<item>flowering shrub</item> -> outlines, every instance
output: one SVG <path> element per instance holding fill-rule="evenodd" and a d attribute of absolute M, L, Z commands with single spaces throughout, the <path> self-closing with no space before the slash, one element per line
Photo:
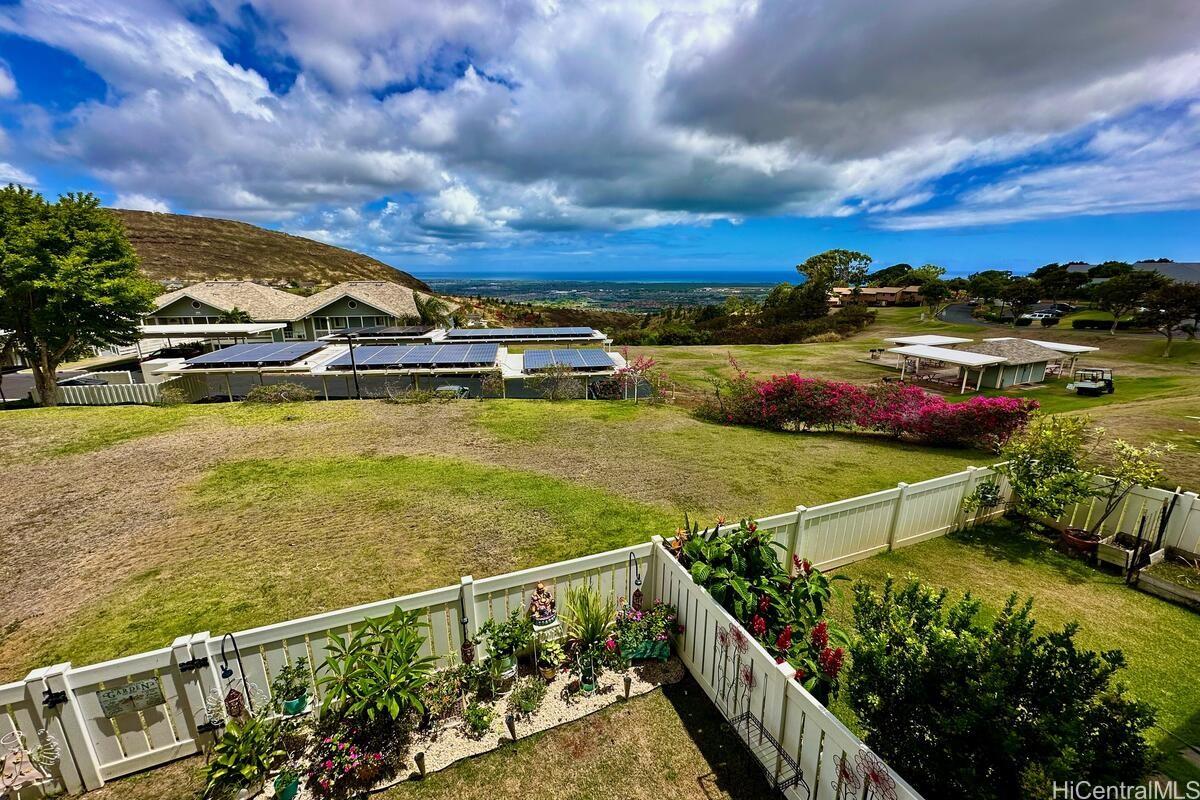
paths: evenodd
<path fill-rule="evenodd" d="M 339 727 L 320 739 L 312 754 L 312 759 L 308 774 L 308 783 L 318 797 L 343 797 L 370 786 L 374 778 L 382 769 L 385 759 L 384 752 L 360 744 L 360 730 L 356 726 L 348 725 Z"/>
<path fill-rule="evenodd" d="M 660 599 L 648 610 L 644 611 L 632 608 L 622 608 L 617 614 L 615 641 L 621 652 L 629 658 L 640 658 L 657 643 L 668 643 L 672 637 L 683 633 L 684 628 L 677 620 L 677 611 L 675 606 L 665 603 Z"/>
<path fill-rule="evenodd" d="M 776 430 L 797 430 L 854 428 L 941 446 L 965 446 L 996 450 L 1025 427 L 1039 404 L 1029 399 L 977 396 L 956 404 L 913 385 L 883 384 L 864 387 L 852 383 L 803 377 L 794 373 L 763 380 L 752 379 L 731 361 L 737 371 L 734 378 L 719 381 L 713 398 L 702 405 L 698 412 L 702 417 L 724 424 L 746 425 Z"/>

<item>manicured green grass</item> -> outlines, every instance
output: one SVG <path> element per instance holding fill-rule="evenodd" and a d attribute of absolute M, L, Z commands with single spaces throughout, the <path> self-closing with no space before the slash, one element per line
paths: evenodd
<path fill-rule="evenodd" d="M 1123 377 L 1115 375 L 1115 393 L 1093 397 L 1080 395 L 1065 388 L 1070 381 L 1066 378 L 1048 382 L 1039 388 L 1030 389 L 984 390 L 984 395 L 1028 398 L 1038 401 L 1041 412 L 1052 414 L 1082 411 L 1086 412 L 1110 405 L 1136 403 L 1142 401 L 1180 396 L 1187 392 L 1200 390 L 1200 379 L 1185 377 Z M 960 395 L 950 399 L 959 400 L 972 395 Z"/>
<path fill-rule="evenodd" d="M 204 630 L 234 630 L 450 584 L 471 571 L 478 577 L 573 558 L 646 540 L 652 531 L 669 531 L 677 516 L 665 508 L 629 501 L 600 490 L 540 475 L 449 459 L 403 457 L 244 461 L 221 465 L 196 486 L 187 506 L 189 534 L 174 557 L 100 590 L 95 602 L 59 622 L 35 659 L 39 664 L 67 660 L 83 663 L 159 647 L 183 633 Z"/>
<path fill-rule="evenodd" d="M 1011 593 L 1034 598 L 1034 616 L 1044 629 L 1059 629 L 1073 621 L 1079 621 L 1079 642 L 1095 650 L 1122 649 L 1129 663 L 1121 678 L 1134 695 L 1158 708 L 1158 727 L 1149 736 L 1164 754 L 1163 771 L 1179 780 L 1200 778 L 1200 772 L 1177 755 L 1181 743 L 1173 736 L 1200 745 L 1200 684 L 1195 680 L 1200 634 L 1200 615 L 1126 586 L 1120 577 L 1059 553 L 1051 541 L 1010 524 L 1004 523 L 959 533 L 862 561 L 839 570 L 843 574 L 878 585 L 890 574 L 900 580 L 910 574 L 932 585 L 949 588 L 956 597 L 968 591 L 985 603 L 985 614 L 994 617 Z M 851 598 L 847 592 L 835 611 L 845 624 L 851 624 Z M 843 704 L 837 710 L 845 719 L 853 716 Z"/>

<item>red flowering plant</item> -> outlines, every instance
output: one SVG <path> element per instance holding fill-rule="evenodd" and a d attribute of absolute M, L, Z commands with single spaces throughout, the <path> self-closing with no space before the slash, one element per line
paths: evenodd
<path fill-rule="evenodd" d="M 704 532 L 689 538 L 679 558 L 695 581 L 735 617 L 754 638 L 781 663 L 787 662 L 796 667 L 798 680 L 823 703 L 836 694 L 847 638 L 844 632 L 823 618 L 833 593 L 833 580 L 804 560 L 796 559 L 786 569 L 779 558 L 780 548 L 769 531 L 760 531 L 754 523 L 743 520 L 736 530 Z"/>
<path fill-rule="evenodd" d="M 758 380 L 749 377 L 732 359 L 736 377 L 718 382 L 714 401 L 705 403 L 697 413 L 704 417 L 723 424 L 748 425 L 776 430 L 851 429 L 874 431 L 934 445 L 972 447 L 996 450 L 1027 425 L 1038 404 L 1030 399 L 974 397 L 962 402 L 950 402 L 946 398 L 911 385 L 885 384 L 862 386 L 846 382 L 803 377 L 795 373 Z"/>

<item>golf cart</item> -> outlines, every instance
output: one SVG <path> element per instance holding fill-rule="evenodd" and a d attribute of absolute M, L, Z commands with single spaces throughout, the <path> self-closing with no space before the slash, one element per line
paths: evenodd
<path fill-rule="evenodd" d="M 1111 394 L 1115 391 L 1112 370 L 1108 368 L 1083 368 L 1075 371 L 1073 382 L 1066 387 L 1069 390 L 1073 390 L 1080 395 L 1099 397 L 1103 394 Z"/>

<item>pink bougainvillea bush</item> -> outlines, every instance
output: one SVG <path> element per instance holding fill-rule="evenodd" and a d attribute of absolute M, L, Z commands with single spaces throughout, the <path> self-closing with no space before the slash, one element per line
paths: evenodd
<path fill-rule="evenodd" d="M 790 431 L 853 429 L 872 431 L 931 445 L 975 447 L 996 450 L 1027 425 L 1038 404 L 1028 399 L 977 396 L 958 403 L 911 385 L 889 384 L 862 386 L 852 383 L 803 377 L 794 373 L 762 380 L 752 379 L 739 369 L 736 376 L 719 385 L 714 397 L 699 409 L 701 416 L 723 424 L 735 424 Z"/>

